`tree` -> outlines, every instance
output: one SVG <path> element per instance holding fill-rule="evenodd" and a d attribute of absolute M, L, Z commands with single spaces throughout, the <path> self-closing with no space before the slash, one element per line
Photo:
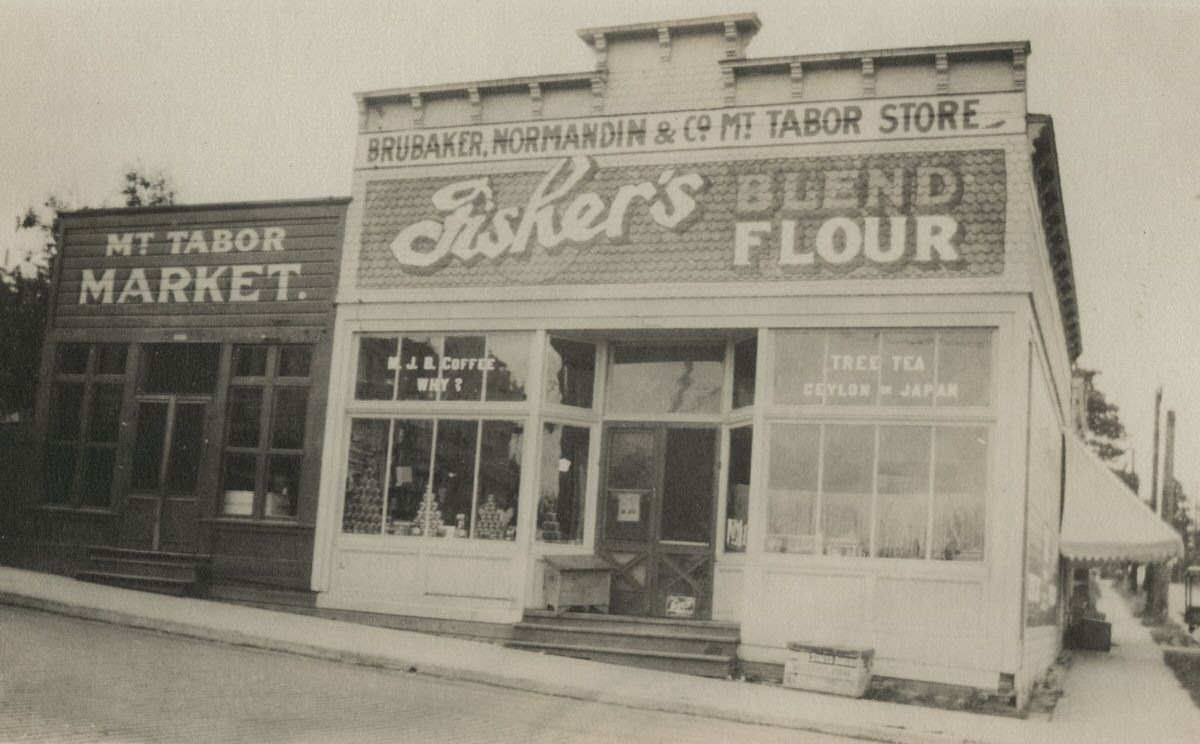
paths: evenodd
<path fill-rule="evenodd" d="M 0 266 L 0 420 L 31 417 L 36 393 L 44 329 L 47 316 L 53 262 L 58 253 L 57 230 L 59 214 L 73 208 L 58 197 L 51 196 L 39 207 L 29 207 L 16 219 L 15 232 L 19 234 L 37 234 L 34 244 L 22 261 L 12 268 Z M 124 205 L 129 207 L 167 205 L 175 203 L 176 191 L 171 179 L 160 170 L 145 175 L 139 169 L 131 169 L 124 174 L 124 185 L 120 190 Z"/>
<path fill-rule="evenodd" d="M 1107 400 L 1105 394 L 1095 386 L 1095 378 L 1101 373 L 1095 370 L 1080 369 L 1075 372 L 1084 379 L 1085 410 L 1087 430 L 1085 436 L 1086 441 L 1101 459 L 1110 464 L 1110 468 L 1134 493 L 1138 493 L 1140 479 L 1135 471 L 1113 467 L 1112 462 L 1125 454 L 1126 450 L 1121 444 L 1126 436 L 1126 430 L 1119 416 L 1119 407 Z"/>

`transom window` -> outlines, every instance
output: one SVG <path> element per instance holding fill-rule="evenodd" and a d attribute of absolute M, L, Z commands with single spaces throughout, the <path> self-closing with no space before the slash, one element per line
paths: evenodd
<path fill-rule="evenodd" d="M 355 393 L 356 400 L 436 401 L 525 401 L 531 337 L 529 333 L 498 333 L 482 335 L 414 335 L 360 338 Z"/>

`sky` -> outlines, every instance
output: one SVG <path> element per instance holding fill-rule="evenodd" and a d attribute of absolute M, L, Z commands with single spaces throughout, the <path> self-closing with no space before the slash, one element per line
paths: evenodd
<path fill-rule="evenodd" d="M 1189 0 L 1129 2 L 1070 1 L 670 0 L 386 1 L 170 0 L 0 0 L 0 92 L 0 258 L 11 265 L 31 247 L 11 226 L 20 213 L 54 195 L 73 206 L 119 206 L 123 173 L 131 167 L 170 174 L 184 203 L 349 195 L 356 124 L 355 91 L 592 69 L 592 52 L 574 33 L 577 28 L 755 11 L 764 25 L 747 52 L 750 57 L 1029 39 L 1028 109 L 1054 118 L 1083 333 L 1082 367 L 1099 370 L 1098 387 L 1119 407 L 1144 485 L 1149 482 L 1155 387 L 1164 388 L 1164 407 L 1177 411 L 1176 473 L 1191 496 L 1200 492 L 1200 335 L 1193 330 L 1200 321 L 1200 77 L 1195 73 L 1200 34 L 1200 4 Z"/>

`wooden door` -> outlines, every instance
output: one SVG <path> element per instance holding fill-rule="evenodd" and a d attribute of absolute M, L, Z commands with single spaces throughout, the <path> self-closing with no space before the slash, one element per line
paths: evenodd
<path fill-rule="evenodd" d="M 703 619 L 711 616 L 715 531 L 716 481 L 718 428 L 709 426 L 672 426 L 664 424 L 613 424 L 605 431 L 605 467 L 597 553 L 614 567 L 610 611 L 618 614 Z"/>
<path fill-rule="evenodd" d="M 126 547 L 171 552 L 195 552 L 199 512 L 198 488 L 206 438 L 205 426 L 209 403 L 209 399 L 178 396 L 140 396 L 137 402 L 135 448 L 122 528 L 122 544 Z"/>

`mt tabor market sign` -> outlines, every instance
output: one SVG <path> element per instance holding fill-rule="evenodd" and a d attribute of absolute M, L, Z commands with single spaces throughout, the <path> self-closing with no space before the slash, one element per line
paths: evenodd
<path fill-rule="evenodd" d="M 1021 92 L 970 96 L 947 96 L 810 103 L 551 120 L 477 126 L 420 129 L 359 135 L 356 168 L 389 168 L 486 161 L 570 156 L 580 154 L 608 154 L 878 140 L 894 140 L 1024 133 L 1024 96 Z"/>
<path fill-rule="evenodd" d="M 555 283 L 607 283 L 994 275 L 1002 271 L 1007 174 L 1002 150 L 873 154 L 602 168 L 589 156 L 561 158 L 542 171 L 492 174 L 478 177 L 375 180 L 367 182 L 358 286 L 365 288 Z"/>

